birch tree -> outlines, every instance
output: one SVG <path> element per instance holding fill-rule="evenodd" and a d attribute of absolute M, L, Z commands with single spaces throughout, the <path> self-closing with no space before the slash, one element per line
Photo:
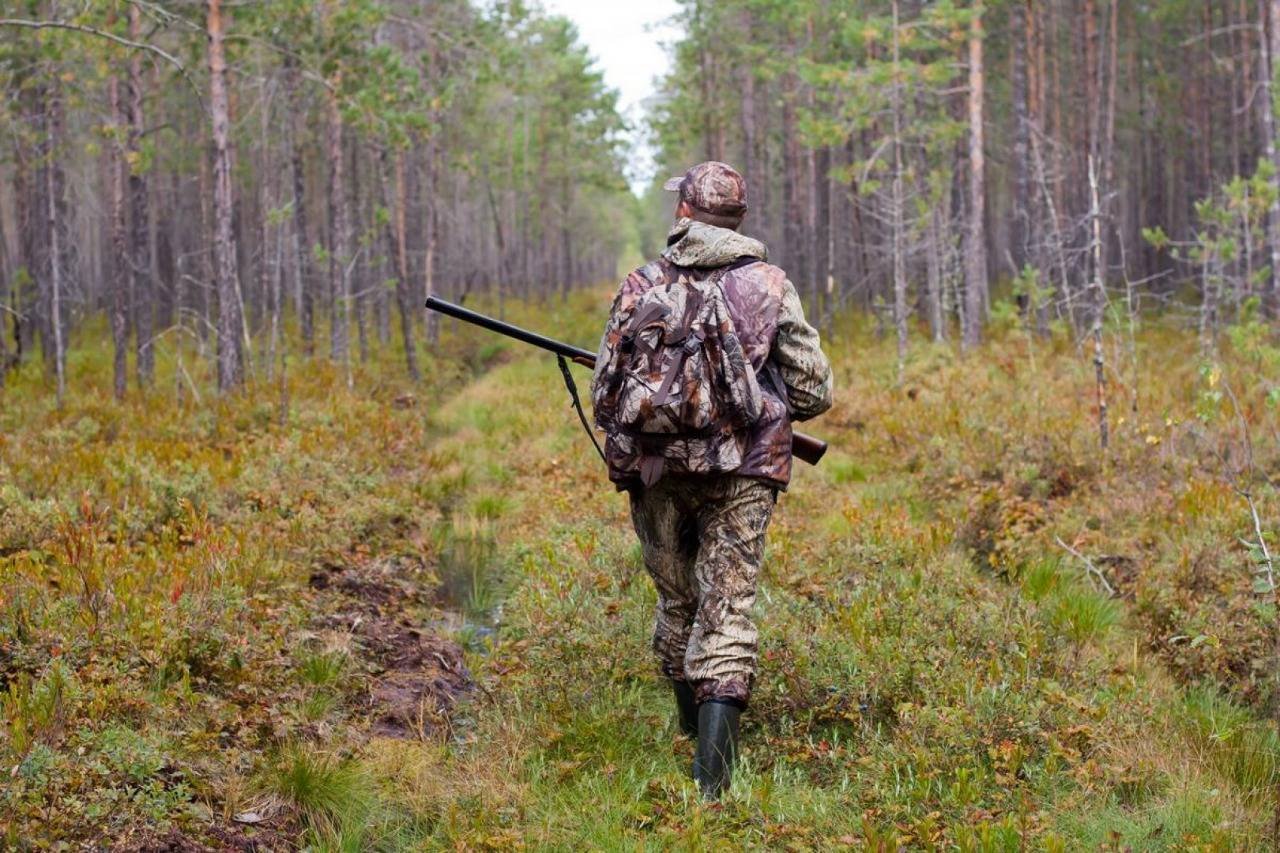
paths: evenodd
<path fill-rule="evenodd" d="M 217 334 L 218 389 L 225 392 L 240 385 L 244 378 L 242 344 L 243 321 L 235 240 L 232 224 L 234 208 L 230 138 L 230 112 L 227 89 L 225 43 L 225 18 L 221 0 L 207 0 L 206 9 L 207 56 L 209 76 L 209 104 L 213 143 L 214 264 L 218 310 Z"/>

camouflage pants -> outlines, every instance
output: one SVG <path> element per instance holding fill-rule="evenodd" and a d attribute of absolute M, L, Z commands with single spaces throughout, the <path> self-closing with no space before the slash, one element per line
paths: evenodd
<path fill-rule="evenodd" d="M 763 555 L 766 532 L 776 499 L 776 488 L 760 480 L 731 476 L 667 475 L 650 488 L 631 493 L 632 520 L 642 546 L 645 564 L 656 586 L 658 596 L 653 645 L 666 676 L 693 683 L 698 701 L 730 698 L 746 704 L 756 669 L 758 633 L 750 614 L 756 595 L 757 577 Z"/>

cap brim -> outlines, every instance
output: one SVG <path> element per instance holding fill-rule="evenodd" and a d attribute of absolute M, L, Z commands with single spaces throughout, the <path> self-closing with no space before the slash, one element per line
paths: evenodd
<path fill-rule="evenodd" d="M 677 176 L 671 178 L 664 183 L 663 188 L 665 191 L 674 192 L 679 191 L 685 176 Z"/>

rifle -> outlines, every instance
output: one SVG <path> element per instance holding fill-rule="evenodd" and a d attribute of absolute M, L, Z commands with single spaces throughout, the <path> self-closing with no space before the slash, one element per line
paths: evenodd
<path fill-rule="evenodd" d="M 569 360 L 589 369 L 595 369 L 596 354 L 588 350 L 561 342 L 431 296 L 426 299 L 426 307 L 439 313 L 511 338 L 555 354 L 560 361 L 562 370 L 580 416 L 594 442 L 595 438 L 577 401 L 577 392 L 564 361 Z M 792 452 L 795 457 L 816 466 L 829 448 L 825 441 L 800 433 L 793 433 Z"/>

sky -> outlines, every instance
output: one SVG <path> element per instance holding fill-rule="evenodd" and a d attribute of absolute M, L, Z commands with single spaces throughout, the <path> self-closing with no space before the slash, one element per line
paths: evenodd
<path fill-rule="evenodd" d="M 621 109 L 633 128 L 631 136 L 635 156 L 629 176 L 634 190 L 641 193 L 651 178 L 653 169 L 652 153 L 644 143 L 641 125 L 644 101 L 656 91 L 656 80 L 669 70 L 670 60 L 666 46 L 675 41 L 679 29 L 666 23 L 678 10 L 677 0 L 542 0 L 548 11 L 565 16 L 576 24 L 582 39 L 604 74 L 607 85 L 619 91 Z"/>

